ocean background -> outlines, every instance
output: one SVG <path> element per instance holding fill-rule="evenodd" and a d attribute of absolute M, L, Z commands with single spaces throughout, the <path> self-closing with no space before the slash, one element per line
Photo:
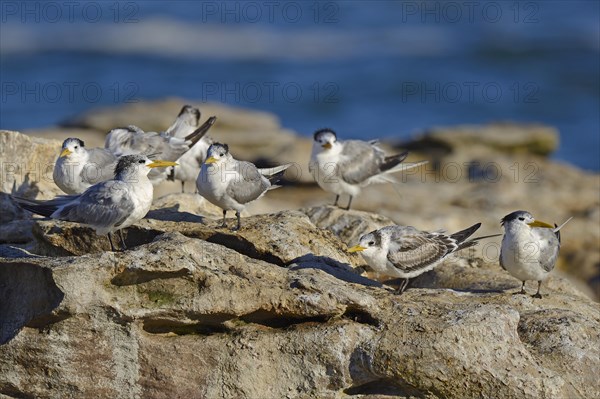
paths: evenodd
<path fill-rule="evenodd" d="M 53 126 L 94 107 L 176 96 L 192 100 L 218 102 L 276 113 L 284 126 L 307 136 L 319 127 L 332 127 L 342 138 L 407 138 L 430 127 L 509 121 L 541 123 L 558 127 L 562 143 L 553 157 L 592 171 L 600 171 L 600 1 L 585 1 L 379 2 L 369 1 L 281 2 L 121 1 L 30 2 L 4 1 L 0 2 L 0 129 L 20 130 Z"/>

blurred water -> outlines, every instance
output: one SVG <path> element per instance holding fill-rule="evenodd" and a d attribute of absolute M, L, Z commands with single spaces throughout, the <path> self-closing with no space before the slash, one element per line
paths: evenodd
<path fill-rule="evenodd" d="M 204 101 L 220 101 L 237 106 L 267 110 L 277 114 L 285 126 L 307 135 L 319 127 L 330 126 L 345 138 L 407 137 L 431 126 L 484 123 L 494 121 L 540 122 L 558 127 L 562 143 L 555 157 L 591 170 L 600 170 L 600 52 L 599 1 L 399 2 L 158 2 L 25 2 L 3 1 L 0 5 L 0 71 L 1 91 L 0 128 L 20 129 L 50 126 L 95 106 L 175 96 Z"/>

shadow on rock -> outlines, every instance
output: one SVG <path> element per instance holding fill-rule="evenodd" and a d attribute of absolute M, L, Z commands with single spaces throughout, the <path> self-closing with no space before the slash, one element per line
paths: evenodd
<path fill-rule="evenodd" d="M 383 285 L 376 281 L 367 278 L 360 275 L 351 267 L 348 264 L 342 263 L 331 258 L 323 256 L 316 256 L 312 254 L 307 254 L 292 260 L 288 266 L 290 270 L 313 269 L 321 270 L 331 275 L 340 280 L 352 283 L 360 284 L 365 286 L 382 287 Z"/>
<path fill-rule="evenodd" d="M 51 313 L 58 306 L 64 298 L 63 292 L 58 288 L 53 279 L 51 270 L 37 265 L 26 263 L 6 263 L 0 265 L 0 345 L 7 343 L 25 326 L 37 328 L 61 320 L 60 316 Z"/>
<path fill-rule="evenodd" d="M 152 210 L 145 216 L 145 219 L 152 219 L 161 221 L 184 222 L 204 223 L 204 217 L 187 212 L 179 212 L 179 204 L 171 207 Z"/>

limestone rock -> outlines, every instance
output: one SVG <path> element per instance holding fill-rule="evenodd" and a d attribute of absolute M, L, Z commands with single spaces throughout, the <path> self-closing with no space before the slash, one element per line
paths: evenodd
<path fill-rule="evenodd" d="M 200 215 L 183 212 L 175 212 L 162 209 L 155 212 L 151 211 L 145 219 L 125 230 L 126 243 L 129 248 L 149 242 L 158 235 L 167 232 L 178 232 L 186 236 L 220 244 L 256 259 L 264 259 L 281 266 L 304 260 L 304 256 L 328 257 L 342 263 L 356 266 L 363 263 L 357 254 L 346 253 L 347 246 L 341 242 L 329 231 L 317 228 L 306 215 L 298 211 L 290 211 L 273 214 L 251 216 L 242 219 L 242 229 L 236 232 L 220 227 L 220 219 L 208 219 Z M 33 231 L 38 244 L 37 253 L 54 256 L 79 255 L 109 250 L 110 246 L 106 237 L 96 235 L 91 229 L 74 223 L 49 220 L 36 220 Z M 229 227 L 235 226 L 235 222 L 228 218 Z"/>
<path fill-rule="evenodd" d="M 62 143 L 56 140 L 30 137 L 14 131 L 0 130 L 0 159 L 2 163 L 2 178 L 0 182 L 0 192 L 11 193 L 30 198 L 47 199 L 53 198 L 57 195 L 64 194 L 54 183 L 52 175 L 55 161 L 60 151 Z M 5 202 L 4 196 L 1 203 L 3 211 L 8 206 Z"/>
<path fill-rule="evenodd" d="M 287 268 L 243 254 L 219 244 L 170 232 L 127 252 L 98 253 L 62 258 L 24 257 L 0 260 L 0 393 L 15 397 L 152 397 L 336 398 L 352 395 L 367 397 L 495 397 L 518 398 L 559 397 L 597 397 L 600 393 L 596 372 L 600 362 L 600 305 L 570 291 L 556 291 L 550 283 L 545 297 L 539 300 L 502 291 L 503 285 L 494 287 L 492 282 L 506 280 L 497 267 L 461 266 L 466 260 L 460 258 L 454 267 L 469 267 L 469 279 L 490 281 L 488 288 L 477 290 L 451 290 L 436 280 L 441 287 L 410 288 L 400 297 L 383 287 L 345 281 L 342 273 L 329 273 L 321 267 Z"/>
<path fill-rule="evenodd" d="M 348 211 L 332 206 L 317 207 L 302 209 L 301 211 L 307 214 L 312 222 L 318 227 L 329 230 L 349 246 L 355 245 L 361 236 L 372 231 L 386 226 L 390 226 L 396 224 L 390 219 L 376 214 L 352 210 Z"/>
<path fill-rule="evenodd" d="M 430 129 L 415 139 L 402 144 L 405 148 L 422 152 L 427 152 L 439 156 L 463 152 L 467 146 L 470 152 L 486 148 L 490 152 L 523 153 L 546 156 L 555 151 L 559 143 L 559 135 L 556 129 L 541 125 L 528 125 L 513 123 L 495 123 L 490 125 L 480 126 L 473 126 L 467 125 L 448 128 L 438 127 Z"/>

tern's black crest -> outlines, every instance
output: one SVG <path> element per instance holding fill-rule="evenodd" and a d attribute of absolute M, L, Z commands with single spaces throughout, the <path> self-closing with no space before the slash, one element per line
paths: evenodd
<path fill-rule="evenodd" d="M 62 147 L 65 148 L 69 145 L 71 144 L 75 144 L 76 146 L 85 147 L 84 142 L 81 140 L 77 138 L 66 138 L 68 139 L 64 140 Z"/>
<path fill-rule="evenodd" d="M 501 219 L 501 223 L 502 227 L 505 223 L 515 220 L 520 217 L 525 217 L 530 215 L 528 211 L 519 210 L 511 213 L 505 216 Z"/>
<path fill-rule="evenodd" d="M 375 243 L 370 245 L 371 246 L 381 247 L 381 243 L 382 239 L 381 233 L 379 230 L 375 230 L 361 237 L 361 241 L 368 238 L 369 242 Z"/>
<path fill-rule="evenodd" d="M 209 148 L 208 152 L 210 153 L 216 151 L 218 151 L 222 149 L 227 153 L 229 152 L 229 148 L 227 144 L 221 144 L 223 143 L 214 142 Z"/>
<path fill-rule="evenodd" d="M 127 155 L 119 158 L 119 159 L 115 168 L 115 176 L 121 175 L 127 171 L 132 165 L 137 164 L 141 164 L 146 162 L 146 157 L 142 155 Z"/>
<path fill-rule="evenodd" d="M 178 118 L 187 113 L 193 114 L 192 115 L 196 118 L 194 119 L 199 120 L 200 116 L 200 110 L 190 105 L 184 105 L 180 111 L 179 115 L 178 113 Z"/>
<path fill-rule="evenodd" d="M 313 139 L 314 137 L 314 141 L 318 141 L 321 136 L 321 135 L 328 134 L 332 134 L 337 140 L 337 134 L 332 129 L 328 128 L 322 128 L 314 132 Z"/>

